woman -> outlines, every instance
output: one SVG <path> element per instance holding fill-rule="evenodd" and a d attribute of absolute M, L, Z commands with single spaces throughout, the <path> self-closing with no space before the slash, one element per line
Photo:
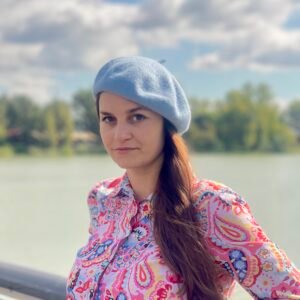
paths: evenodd
<path fill-rule="evenodd" d="M 300 299 L 300 273 L 282 251 L 271 242 L 253 218 L 246 202 L 234 191 L 222 184 L 207 180 L 199 180 L 194 176 L 181 134 L 188 130 L 191 114 L 187 99 L 180 85 L 169 71 L 157 61 L 143 57 L 124 57 L 111 60 L 100 69 L 95 80 L 94 89 L 102 141 L 108 153 L 115 162 L 127 171 L 122 177 L 101 181 L 89 192 L 88 201 L 91 217 L 89 242 L 78 253 L 67 284 L 67 299 L 227 299 L 237 280 L 255 299 Z"/>

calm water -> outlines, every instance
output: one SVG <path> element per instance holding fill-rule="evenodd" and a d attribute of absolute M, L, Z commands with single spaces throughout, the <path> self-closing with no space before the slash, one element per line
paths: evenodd
<path fill-rule="evenodd" d="M 86 242 L 89 216 L 86 204 L 86 197 L 89 190 L 95 182 L 102 178 L 120 175 L 124 172 L 117 167 L 106 157 L 77 157 L 73 158 L 17 158 L 0 160 L 0 218 L 1 222 L 0 231 L 0 261 L 10 262 L 66 276 L 71 266 L 77 249 Z M 191 157 L 196 173 L 200 176 L 223 182 L 236 190 L 247 200 L 257 221 L 262 225 L 266 232 L 279 246 L 283 248 L 299 268 L 300 264 L 300 198 L 299 194 L 300 182 L 300 155 L 261 155 L 257 156 L 243 155 L 199 155 Z M 239 288 L 232 299 L 250 299 Z"/>

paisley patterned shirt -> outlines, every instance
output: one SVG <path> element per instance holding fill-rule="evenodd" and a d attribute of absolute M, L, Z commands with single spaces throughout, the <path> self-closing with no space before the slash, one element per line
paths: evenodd
<path fill-rule="evenodd" d="M 87 244 L 78 251 L 75 261 L 67 282 L 67 299 L 102 299 L 107 300 L 116 299 L 120 300 L 131 299 L 187 299 L 186 295 L 178 295 L 178 291 L 182 286 L 182 279 L 171 271 L 162 258 L 160 250 L 153 237 L 151 211 L 151 200 L 136 201 L 126 172 L 122 177 L 99 182 L 91 191 L 88 197 L 88 203 L 91 219 L 89 231 L 90 235 Z M 256 299 L 300 299 L 300 273 L 288 258 L 285 253 L 269 240 L 261 228 L 255 221 L 246 202 L 236 193 L 228 187 L 222 184 L 207 180 L 196 180 L 193 187 L 196 212 L 199 223 L 203 230 L 205 239 L 216 263 L 222 267 L 223 272 L 220 273 L 218 283 L 223 292 L 225 298 L 229 297 L 237 281 Z"/>

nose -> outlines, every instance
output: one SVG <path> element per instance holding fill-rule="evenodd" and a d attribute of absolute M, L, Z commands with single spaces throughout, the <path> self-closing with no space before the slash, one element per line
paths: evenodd
<path fill-rule="evenodd" d="M 115 129 L 114 136 L 116 140 L 121 142 L 124 141 L 131 139 L 132 135 L 132 132 L 130 127 L 131 126 L 126 123 L 120 122 L 116 125 Z"/>

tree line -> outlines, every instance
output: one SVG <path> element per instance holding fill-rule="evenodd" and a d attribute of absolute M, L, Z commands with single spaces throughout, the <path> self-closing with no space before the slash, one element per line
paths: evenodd
<path fill-rule="evenodd" d="M 192 111 L 192 120 L 190 129 L 184 136 L 185 140 L 193 151 L 228 152 L 236 151 L 243 152 L 255 151 L 264 152 L 300 151 L 300 99 L 293 100 L 284 108 L 280 108 L 274 99 L 274 95 L 268 86 L 264 84 L 254 85 L 246 84 L 239 89 L 230 91 L 221 99 L 212 101 L 203 99 L 190 99 Z M 94 101 L 90 90 L 78 90 L 69 102 L 61 99 L 55 99 L 43 107 L 39 105 L 26 95 L 8 96 L 4 95 L 0 96 L 0 156 L 16 153 L 36 154 L 48 152 L 53 153 L 60 153 L 68 155 L 74 153 L 98 153 L 104 151 L 99 136 L 98 121 Z"/>

